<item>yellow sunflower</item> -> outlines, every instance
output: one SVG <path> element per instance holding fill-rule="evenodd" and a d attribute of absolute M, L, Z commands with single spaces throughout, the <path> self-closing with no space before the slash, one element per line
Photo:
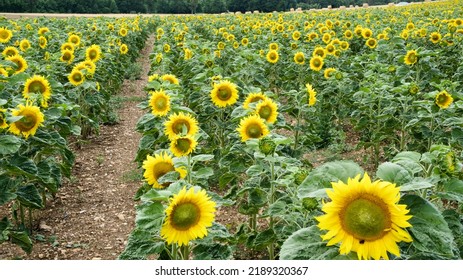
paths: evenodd
<path fill-rule="evenodd" d="M 9 30 L 9 29 L 2 27 L 0 27 L 0 43 L 8 43 L 12 37 L 13 35 L 12 31 Z"/>
<path fill-rule="evenodd" d="M 442 35 L 438 32 L 432 32 L 430 35 L 430 41 L 435 44 L 439 42 L 442 38 Z"/>
<path fill-rule="evenodd" d="M 40 48 L 44 49 L 47 45 L 48 41 L 47 40 L 44 36 L 40 36 L 38 40 Z"/>
<path fill-rule="evenodd" d="M 171 48 L 169 44 L 164 44 L 163 49 L 165 53 L 166 53 L 170 52 Z"/>
<path fill-rule="evenodd" d="M 75 48 L 73 44 L 68 42 L 64 43 L 60 46 L 61 52 L 68 51 L 74 52 Z"/>
<path fill-rule="evenodd" d="M 292 39 L 296 41 L 300 39 L 301 35 L 302 34 L 298 31 L 294 31 L 292 35 Z"/>
<path fill-rule="evenodd" d="M 51 88 L 50 84 L 46 78 L 40 75 L 34 75 L 34 76 L 26 80 L 24 87 L 23 93 L 23 97 L 27 99 L 31 97 L 31 94 L 40 94 L 42 107 L 46 108 L 48 105 L 47 101 L 50 99 L 51 95 Z"/>
<path fill-rule="evenodd" d="M 101 48 L 97 45 L 94 44 L 92 45 L 86 49 L 86 60 L 89 60 L 95 63 L 96 62 L 100 59 L 101 53 Z"/>
<path fill-rule="evenodd" d="M 90 60 L 86 60 L 82 62 L 81 62 L 74 66 L 74 70 L 79 70 L 81 71 L 85 69 L 88 73 L 93 74 L 94 74 L 96 70 L 96 66 L 94 62 Z"/>
<path fill-rule="evenodd" d="M 277 51 L 275 50 L 271 50 L 267 53 L 266 57 L 267 61 L 273 64 L 275 64 L 279 59 L 279 55 Z"/>
<path fill-rule="evenodd" d="M 349 43 L 346 41 L 341 41 L 340 44 L 340 49 L 344 51 L 348 49 L 349 47 Z"/>
<path fill-rule="evenodd" d="M 198 122 L 194 117 L 187 113 L 179 112 L 181 113 L 175 113 L 170 115 L 168 120 L 164 123 L 165 129 L 165 133 L 172 142 L 176 137 L 189 135 L 190 136 L 194 136 L 199 130 Z"/>
<path fill-rule="evenodd" d="M 452 104 L 453 100 L 452 96 L 446 91 L 445 90 L 438 93 L 435 98 L 435 102 L 441 109 L 445 109 L 449 107 Z"/>
<path fill-rule="evenodd" d="M 193 152 L 197 145 L 197 141 L 191 136 L 189 135 L 185 135 L 187 136 L 180 136 L 171 141 L 170 146 L 170 151 L 177 157 L 187 156 Z"/>
<path fill-rule="evenodd" d="M 365 45 L 369 47 L 370 49 L 374 49 L 377 45 L 377 40 L 374 38 L 369 38 L 365 43 Z"/>
<path fill-rule="evenodd" d="M 322 58 L 322 59 L 326 57 L 326 50 L 324 48 L 320 47 L 316 47 L 313 52 L 312 55 L 313 56 L 318 56 Z"/>
<path fill-rule="evenodd" d="M 372 37 L 373 33 L 371 29 L 367 28 L 363 28 L 362 31 L 362 33 L 361 34 L 364 39 L 368 39 L 368 38 Z"/>
<path fill-rule="evenodd" d="M 77 86 L 83 83 L 85 79 L 85 78 L 83 74 L 80 70 L 76 69 L 73 69 L 69 75 L 68 74 L 68 79 L 71 84 L 75 86 Z"/>
<path fill-rule="evenodd" d="M 336 72 L 336 69 L 334 68 L 328 68 L 324 70 L 324 76 L 327 80 L 328 79 Z"/>
<path fill-rule="evenodd" d="M 170 98 L 162 89 L 158 91 L 150 91 L 151 95 L 149 103 L 151 107 L 152 111 L 152 114 L 156 116 L 165 116 L 170 110 Z"/>
<path fill-rule="evenodd" d="M 350 40 L 351 39 L 353 38 L 353 32 L 350 30 L 346 30 L 343 35 L 344 35 L 345 38 Z"/>
<path fill-rule="evenodd" d="M 294 60 L 296 64 L 302 65 L 306 62 L 305 61 L 304 53 L 300 52 L 297 52 L 294 56 Z"/>
<path fill-rule="evenodd" d="M 43 35 L 51 30 L 48 29 L 50 28 L 45 27 L 41 27 L 40 29 L 39 27 L 38 33 L 39 35 Z"/>
<path fill-rule="evenodd" d="M 263 119 L 272 124 L 276 121 L 278 114 L 278 106 L 272 99 L 268 98 L 266 100 L 262 101 L 261 101 L 257 104 L 255 112 Z"/>
<path fill-rule="evenodd" d="M 25 71 L 28 67 L 27 61 L 20 55 L 14 55 L 16 56 L 7 57 L 5 60 L 11 61 L 17 65 L 16 69 L 14 73 L 15 74 L 21 73 Z"/>
<path fill-rule="evenodd" d="M 19 54 L 19 53 L 18 49 L 12 46 L 9 46 L 5 48 L 2 53 L 4 57 L 14 56 Z"/>
<path fill-rule="evenodd" d="M 331 246 L 340 242 L 340 254 L 347 254 L 351 251 L 357 252 L 358 259 L 389 259 L 387 251 L 400 257 L 400 251 L 397 243 L 403 241 L 412 243 L 412 238 L 404 228 L 411 227 L 408 221 L 412 216 L 407 214 L 406 205 L 398 204 L 400 197 L 399 188 L 390 182 L 378 181 L 372 182 L 366 172 L 360 181 L 360 174 L 354 178 L 349 178 L 347 184 L 341 181 L 331 184 L 333 188 L 326 191 L 331 201 L 323 205 L 322 210 L 327 214 L 317 217 L 319 229 L 329 231 L 321 238 L 328 241 L 327 246 Z"/>
<path fill-rule="evenodd" d="M 0 67 L 0 75 L 2 75 L 4 77 L 8 77 L 8 72 L 2 67 Z"/>
<path fill-rule="evenodd" d="M 264 122 L 264 120 L 258 115 L 252 115 L 241 119 L 239 127 L 237 129 L 241 137 L 242 142 L 244 142 L 252 138 L 254 139 L 258 139 L 266 136 L 269 132 L 268 128 Z"/>
<path fill-rule="evenodd" d="M 316 96 L 316 92 L 313 88 L 311 84 L 308 83 L 305 85 L 307 90 L 308 96 L 308 105 L 311 106 L 315 105 L 316 101 L 317 101 Z"/>
<path fill-rule="evenodd" d="M 73 34 L 69 36 L 68 41 L 70 43 L 74 45 L 75 46 L 81 45 L 80 44 L 81 40 L 79 36 L 75 34 Z"/>
<path fill-rule="evenodd" d="M 128 46 L 126 44 L 122 44 L 119 49 L 121 54 L 125 55 L 126 54 L 128 53 Z"/>
<path fill-rule="evenodd" d="M 6 121 L 6 114 L 5 116 L 6 109 L 0 108 L 0 129 L 4 129 L 8 128 L 8 125 Z"/>
<path fill-rule="evenodd" d="M 39 126 L 41 126 L 44 121 L 44 114 L 41 112 L 39 107 L 31 105 L 29 102 L 26 106 L 20 104 L 17 109 L 12 110 L 12 116 L 22 117 L 22 118 L 10 124 L 9 131 L 17 136 L 22 134 L 26 139 L 30 136 L 34 136 Z"/>
<path fill-rule="evenodd" d="M 146 160 L 144 161 L 142 166 L 145 171 L 143 175 L 148 184 L 153 186 L 153 188 L 162 189 L 168 186 L 169 183 L 162 184 L 158 183 L 158 179 L 168 173 L 172 171 L 177 171 L 182 179 L 188 174 L 184 168 L 175 168 L 172 157 L 166 153 L 161 153 L 159 154 L 155 154 L 154 157 L 148 155 Z"/>
<path fill-rule="evenodd" d="M 60 56 L 60 61 L 65 62 L 68 64 L 69 64 L 73 61 L 75 57 L 73 52 L 68 50 L 64 50 L 66 51 L 63 51 L 61 57 Z"/>
<path fill-rule="evenodd" d="M 323 58 L 319 56 L 313 56 L 310 61 L 310 68 L 315 71 L 320 71 L 322 68 L 324 64 Z"/>
<path fill-rule="evenodd" d="M 250 104 L 253 103 L 261 101 L 265 101 L 268 97 L 260 92 L 256 93 L 249 93 L 245 100 L 243 104 L 243 108 L 246 109 L 250 109 Z"/>
<path fill-rule="evenodd" d="M 184 51 L 184 60 L 190 60 L 192 58 L 193 54 L 193 53 L 189 48 L 185 48 Z"/>
<path fill-rule="evenodd" d="M 123 37 L 127 36 L 128 32 L 128 31 L 125 27 L 121 27 L 119 31 L 119 35 Z"/>
<path fill-rule="evenodd" d="M 179 81 L 175 75 L 169 74 L 165 74 L 160 77 L 161 79 L 161 80 L 170 82 L 172 84 L 179 85 Z"/>
<path fill-rule="evenodd" d="M 276 43 L 270 43 L 269 46 L 269 50 L 272 50 L 277 51 L 279 49 L 279 45 Z"/>
<path fill-rule="evenodd" d="M 20 46 L 20 50 L 24 52 L 25 51 L 31 47 L 30 41 L 26 39 L 22 39 L 24 40 L 21 40 L 19 46 Z"/>
<path fill-rule="evenodd" d="M 211 91 L 210 96 L 212 100 L 213 103 L 218 107 L 222 107 L 222 108 L 227 106 L 232 105 L 237 102 L 238 98 L 238 93 L 237 86 L 233 83 L 227 80 L 223 80 L 218 83 L 215 83 L 213 88 Z"/>
<path fill-rule="evenodd" d="M 169 205 L 166 210 L 166 216 L 160 232 L 162 238 L 166 240 L 168 244 L 175 243 L 181 246 L 183 245 L 187 245 L 190 241 L 207 236 L 207 228 L 211 226 L 215 218 L 216 204 L 207 194 L 205 190 L 201 190 L 196 193 L 192 187 L 188 191 L 185 186 L 179 193 L 174 195 L 171 199 Z"/>
<path fill-rule="evenodd" d="M 160 78 L 159 74 L 153 74 L 149 76 L 148 77 L 148 82 L 155 81 L 153 80 L 158 80 Z"/>
<path fill-rule="evenodd" d="M 335 44 L 329 43 L 325 48 L 325 49 L 327 53 L 327 54 L 332 55 L 335 53 L 336 49 L 337 48 L 333 45 Z"/>
<path fill-rule="evenodd" d="M 418 55 L 416 50 L 408 50 L 404 58 L 404 63 L 408 65 L 412 65 L 416 63 L 418 60 Z"/>

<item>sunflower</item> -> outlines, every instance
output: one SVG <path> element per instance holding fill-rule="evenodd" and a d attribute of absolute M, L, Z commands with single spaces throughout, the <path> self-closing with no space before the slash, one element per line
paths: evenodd
<path fill-rule="evenodd" d="M 128 48 L 126 44 L 122 44 L 119 49 L 121 54 L 125 55 L 126 54 L 128 53 Z"/>
<path fill-rule="evenodd" d="M 68 74 L 68 79 L 71 84 L 75 86 L 77 86 L 83 83 L 85 79 L 85 78 L 83 74 L 80 70 L 76 69 L 73 69 L 69 75 Z"/>
<path fill-rule="evenodd" d="M 302 34 L 298 31 L 294 31 L 292 35 L 292 39 L 296 41 L 300 39 L 301 35 Z"/>
<path fill-rule="evenodd" d="M 404 63 L 408 65 L 412 65 L 416 63 L 418 60 L 418 55 L 416 50 L 408 50 L 404 58 Z"/>
<path fill-rule="evenodd" d="M 75 57 L 73 52 L 68 50 L 64 50 L 66 51 L 63 51 L 61 57 L 60 56 L 60 61 L 64 62 L 68 62 L 66 63 L 69 64 L 73 61 Z"/>
<path fill-rule="evenodd" d="M 73 44 L 68 42 L 64 43 L 60 46 L 61 52 L 68 51 L 74 52 L 75 48 Z"/>
<path fill-rule="evenodd" d="M 328 79 L 336 72 L 336 69 L 334 68 L 328 68 L 324 70 L 324 76 L 327 80 Z"/>
<path fill-rule="evenodd" d="M 440 108 L 445 109 L 449 107 L 452 104 L 453 100 L 452 96 L 446 91 L 445 90 L 438 93 L 435 98 L 435 102 Z"/>
<path fill-rule="evenodd" d="M 164 44 L 163 49 L 165 53 L 166 53 L 170 52 L 171 48 L 169 44 Z"/>
<path fill-rule="evenodd" d="M 31 97 L 31 94 L 36 93 L 41 95 L 42 103 L 42 107 L 46 107 L 48 106 L 47 102 L 51 96 L 51 88 L 50 84 L 46 78 L 45 80 L 45 77 L 38 75 L 34 75 L 34 76 L 26 80 L 24 87 L 23 93 L 23 97 L 27 99 Z"/>
<path fill-rule="evenodd" d="M 267 53 L 266 57 L 267 61 L 274 64 L 278 61 L 279 57 L 279 55 L 277 51 L 275 50 L 271 50 Z"/>
<path fill-rule="evenodd" d="M 213 88 L 210 93 L 210 97 L 211 97 L 213 103 L 218 107 L 222 107 L 222 108 L 227 106 L 232 105 L 237 102 L 238 98 L 238 93 L 237 86 L 229 81 L 227 80 L 223 80 L 218 83 L 214 84 Z"/>
<path fill-rule="evenodd" d="M 151 91 L 151 97 L 149 103 L 151 107 L 152 111 L 152 114 L 156 116 L 165 116 L 170 110 L 170 98 L 162 89 L 158 91 Z"/>
<path fill-rule="evenodd" d="M 269 134 L 269 131 L 262 118 L 261 119 L 259 115 L 252 115 L 241 119 L 239 127 L 237 129 L 241 137 L 242 142 L 244 142 L 252 138 L 254 139 L 258 139 L 264 137 L 268 134 Z"/>
<path fill-rule="evenodd" d="M 6 109 L 0 108 L 0 129 L 3 129 L 8 128 L 8 124 L 6 122 L 6 114 L 5 116 Z"/>
<path fill-rule="evenodd" d="M 368 38 L 372 37 L 373 33 L 371 29 L 367 28 L 363 28 L 362 31 L 362 33 L 361 34 L 364 39 L 368 39 Z"/>
<path fill-rule="evenodd" d="M 328 231 L 321 239 L 328 240 L 327 247 L 340 242 L 340 254 L 347 254 L 351 251 L 357 252 L 358 259 L 389 259 L 387 252 L 400 256 L 400 251 L 397 243 L 402 241 L 412 242 L 411 236 L 402 228 L 411 227 L 408 221 L 412 216 L 407 214 L 406 205 L 398 204 L 400 197 L 400 189 L 390 182 L 380 181 L 371 182 L 370 178 L 366 172 L 361 181 L 359 175 L 354 178 L 349 178 L 347 184 L 341 181 L 331 184 L 333 188 L 326 191 L 332 201 L 323 205 L 322 210 L 327 214 L 317 217 L 319 229 Z"/>
<path fill-rule="evenodd" d="M 187 174 L 185 168 L 175 168 L 172 157 L 166 153 L 161 153 L 159 154 L 155 154 L 154 157 L 148 155 L 142 166 L 145 171 L 143 175 L 149 185 L 152 185 L 153 188 L 162 189 L 168 186 L 169 183 L 162 184 L 158 183 L 158 179 L 170 172 L 175 171 L 179 172 L 180 178 L 184 178 Z"/>
<path fill-rule="evenodd" d="M 313 52 L 312 55 L 313 56 L 318 56 L 322 58 L 325 58 L 326 56 L 326 50 L 324 48 L 320 47 L 316 47 Z"/>
<path fill-rule="evenodd" d="M 192 136 L 188 135 L 184 136 L 180 136 L 171 141 L 170 146 L 170 151 L 177 157 L 187 156 L 187 155 L 191 154 L 196 147 L 197 146 L 197 142 Z"/>
<path fill-rule="evenodd" d="M 187 135 L 192 136 L 196 134 L 199 130 L 198 122 L 194 117 L 187 113 L 188 114 L 181 113 L 175 113 L 170 115 L 167 121 L 164 122 L 165 129 L 165 133 L 172 142 L 176 137 L 183 135 Z"/>
<path fill-rule="evenodd" d="M 322 69 L 324 62 L 322 57 L 318 56 L 313 56 L 310 61 L 310 68 L 315 71 L 320 71 Z"/>
<path fill-rule="evenodd" d="M 39 35 L 43 35 L 51 30 L 48 29 L 50 28 L 45 27 L 41 27 L 40 29 L 39 27 L 38 33 Z"/>
<path fill-rule="evenodd" d="M 81 62 L 76 65 L 75 66 L 73 70 L 79 70 L 81 71 L 85 69 L 88 73 L 93 74 L 94 74 L 96 70 L 96 66 L 94 62 L 90 60 L 86 60 L 82 62 Z"/>
<path fill-rule="evenodd" d="M 369 38 L 365 43 L 365 45 L 369 47 L 370 49 L 374 49 L 377 45 L 377 40 L 374 38 Z"/>
<path fill-rule="evenodd" d="M 119 35 L 123 37 L 127 36 L 128 32 L 128 31 L 125 27 L 121 27 L 119 31 Z"/>
<path fill-rule="evenodd" d="M 74 45 L 74 46 L 78 46 L 80 44 L 81 40 L 79 36 L 75 34 L 73 34 L 69 36 L 68 41 L 70 43 Z"/>
<path fill-rule="evenodd" d="M 40 36 L 38 40 L 40 48 L 44 49 L 47 45 L 48 41 L 47 40 L 44 36 Z"/>
<path fill-rule="evenodd" d="M 302 65 L 306 62 L 305 61 L 304 53 L 300 52 L 297 52 L 294 56 L 294 60 L 296 64 Z"/>
<path fill-rule="evenodd" d="M 0 43 L 8 43 L 12 37 L 13 35 L 12 31 L 9 30 L 9 29 L 2 27 L 0 27 Z"/>
<path fill-rule="evenodd" d="M 170 82 L 172 84 L 179 85 L 179 81 L 175 75 L 169 74 L 165 74 L 160 77 L 161 79 L 161 80 Z"/>
<path fill-rule="evenodd" d="M 161 53 L 157 53 L 155 59 L 156 63 L 160 64 L 161 63 L 163 59 L 163 54 Z"/>
<path fill-rule="evenodd" d="M 247 46 L 249 43 L 249 39 L 247 38 L 242 38 L 241 43 L 243 46 Z"/>
<path fill-rule="evenodd" d="M 31 47 L 30 41 L 26 39 L 22 39 L 24 40 L 21 40 L 19 45 L 21 50 L 22 51 L 24 52 L 25 51 Z"/>
<path fill-rule="evenodd" d="M 101 53 L 101 48 L 97 45 L 94 44 L 92 45 L 86 49 L 86 60 L 89 60 L 95 63 L 96 62 L 100 59 Z"/>
<path fill-rule="evenodd" d="M 353 32 L 350 30 L 346 30 L 343 35 L 344 35 L 345 38 L 349 40 L 353 38 Z"/>
<path fill-rule="evenodd" d="M 309 96 L 308 99 L 308 105 L 311 106 L 315 105 L 316 101 L 317 101 L 316 96 L 316 92 L 313 88 L 311 84 L 308 83 L 304 86 L 306 86 L 307 92 Z"/>
<path fill-rule="evenodd" d="M 148 77 L 148 82 L 155 81 L 153 80 L 158 80 L 160 76 L 158 75 L 160 74 L 153 74 L 149 76 Z"/>
<path fill-rule="evenodd" d="M 19 103 L 18 109 L 12 109 L 12 115 L 18 117 L 22 117 L 22 118 L 10 124 L 9 131 L 14 134 L 19 135 L 23 135 L 26 139 L 30 136 L 34 136 L 39 126 L 41 126 L 44 121 L 44 114 L 41 112 L 39 107 L 31 105 L 29 102 L 25 106 Z"/>
<path fill-rule="evenodd" d="M 11 56 L 6 58 L 5 60 L 11 61 L 17 65 L 16 69 L 14 73 L 15 74 L 21 73 L 25 71 L 28 67 L 27 61 L 20 55 L 14 55 L 16 56 Z"/>
<path fill-rule="evenodd" d="M 243 104 L 243 108 L 246 109 L 250 109 L 250 104 L 253 103 L 261 101 L 265 101 L 268 97 L 260 92 L 256 93 L 249 93 L 245 100 Z"/>
<path fill-rule="evenodd" d="M 208 233 L 206 228 L 211 227 L 215 217 L 216 205 L 214 201 L 207 195 L 205 190 L 201 190 L 196 193 L 192 187 L 187 191 L 185 186 L 179 193 L 174 195 L 171 199 L 169 205 L 166 210 L 166 216 L 160 232 L 162 238 L 166 240 L 168 244 L 175 243 L 181 246 L 186 245 L 191 241 L 196 239 L 205 237 Z"/>
<path fill-rule="evenodd" d="M 263 119 L 272 124 L 276 121 L 278 114 L 278 106 L 272 99 L 268 98 L 266 100 L 262 101 L 261 101 L 257 104 L 255 112 Z"/>
<path fill-rule="evenodd" d="M 8 77 L 8 72 L 2 67 L 0 67 L 0 75 L 2 75 L 4 77 Z M 0 81 L 2 81 L 1 79 Z"/>
<path fill-rule="evenodd" d="M 430 41 L 435 44 L 439 42 L 441 40 L 442 36 L 439 32 L 432 32 L 430 35 Z"/>
<path fill-rule="evenodd" d="M 18 49 L 12 46 L 9 46 L 5 48 L 2 53 L 4 57 L 14 56 L 19 54 L 19 53 Z"/>
<path fill-rule="evenodd" d="M 193 53 L 189 48 L 185 48 L 184 51 L 184 60 L 190 60 L 192 58 L 193 54 Z"/>
<path fill-rule="evenodd" d="M 272 50 L 277 51 L 279 49 L 279 45 L 276 43 L 270 43 L 269 46 L 269 50 Z"/>

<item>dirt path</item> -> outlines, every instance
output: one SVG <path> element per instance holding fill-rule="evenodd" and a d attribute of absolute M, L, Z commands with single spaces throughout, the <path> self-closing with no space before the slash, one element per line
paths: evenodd
<path fill-rule="evenodd" d="M 42 211 L 37 211 L 35 222 L 37 226 L 34 231 L 32 237 L 36 239 L 32 253 L 28 256 L 16 246 L 5 243 L 0 246 L 0 259 L 22 258 L 23 259 L 116 259 L 125 247 L 127 237 L 134 226 L 135 214 L 134 206 L 136 203 L 133 199 L 135 193 L 141 184 L 141 177 L 134 160 L 141 135 L 135 131 L 136 122 L 143 113 L 136 105 L 147 96 L 143 89 L 146 84 L 150 66 L 149 55 L 153 47 L 154 37 L 150 37 L 142 51 L 138 62 L 142 67 L 142 75 L 140 80 L 125 81 L 122 90 L 117 99 L 121 101 L 121 107 L 118 111 L 120 121 L 117 125 L 100 127 L 100 135 L 94 137 L 80 149 L 76 151 L 76 160 L 71 181 L 63 186 L 58 193 L 56 199 L 48 202 L 47 208 Z"/>

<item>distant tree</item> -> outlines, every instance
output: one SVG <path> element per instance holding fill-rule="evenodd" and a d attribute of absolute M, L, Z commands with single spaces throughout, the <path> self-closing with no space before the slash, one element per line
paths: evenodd
<path fill-rule="evenodd" d="M 205 13 L 219 13 L 226 12 L 227 10 L 227 4 L 225 0 L 202 0 L 201 3 L 200 8 L 201 6 L 201 11 Z"/>

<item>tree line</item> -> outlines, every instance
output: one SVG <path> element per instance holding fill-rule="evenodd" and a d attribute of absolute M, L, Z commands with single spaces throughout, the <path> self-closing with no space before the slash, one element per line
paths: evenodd
<path fill-rule="evenodd" d="M 177 14 L 200 13 L 244 12 L 257 10 L 261 12 L 282 11 L 287 11 L 293 8 L 301 8 L 305 10 L 313 8 L 323 8 L 329 5 L 333 7 L 356 5 L 360 6 L 364 3 L 371 5 L 381 5 L 390 2 L 398 2 L 402 0 L 245 0 L 137 0 L 65 0 L 0 0 L 0 12 L 13 12 L 20 13 L 24 12 L 37 13 L 162 13 Z"/>

